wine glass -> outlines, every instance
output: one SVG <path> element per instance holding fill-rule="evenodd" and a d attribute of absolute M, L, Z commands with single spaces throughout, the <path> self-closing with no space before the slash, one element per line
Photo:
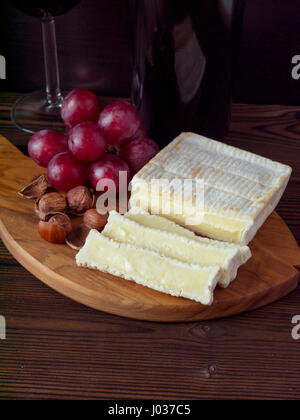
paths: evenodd
<path fill-rule="evenodd" d="M 19 129 L 28 133 L 33 133 L 41 129 L 52 129 L 65 130 L 60 116 L 63 99 L 60 86 L 58 59 L 56 38 L 55 21 L 54 16 L 58 16 L 67 12 L 77 5 L 82 0 L 11 0 L 12 4 L 23 12 L 32 16 L 41 18 L 43 38 L 44 59 L 45 65 L 46 87 L 45 91 L 39 91 L 31 93 L 21 97 L 14 105 L 11 114 L 12 121 Z"/>

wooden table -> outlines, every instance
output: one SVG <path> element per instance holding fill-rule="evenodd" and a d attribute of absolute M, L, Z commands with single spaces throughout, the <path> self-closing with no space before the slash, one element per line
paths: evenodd
<path fill-rule="evenodd" d="M 7 328 L 7 341 L 0 341 L 0 399 L 26 398 L 111 399 L 152 399 L 281 398 L 300 398 L 300 342 L 292 338 L 292 317 L 300 314 L 300 289 L 278 302 L 257 311 L 226 319 L 199 323 L 167 324 L 150 323 L 125 319 L 92 310 L 71 301 L 48 288 L 19 265 L 1 243 L 0 248 L 0 315 L 6 316 Z M 288 164 L 294 168 L 293 177 L 277 211 L 285 219 L 300 244 L 300 108 L 276 106 L 234 105 L 232 127 L 226 142 Z M 9 110 L 15 96 L 11 94 L 0 94 L 0 132 L 20 147 L 25 147 L 28 137 L 14 128 L 9 119 Z"/>

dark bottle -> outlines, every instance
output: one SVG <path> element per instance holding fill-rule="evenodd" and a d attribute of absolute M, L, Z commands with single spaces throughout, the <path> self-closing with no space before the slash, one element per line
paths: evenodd
<path fill-rule="evenodd" d="M 163 146 L 183 130 L 193 131 L 217 139 L 224 137 L 228 128 L 231 106 L 233 53 L 233 28 L 235 0 L 131 0 L 134 29 L 134 71 L 132 99 L 139 109 L 149 128 L 151 136 Z"/>
<path fill-rule="evenodd" d="M 37 0 L 11 0 L 11 2 L 15 7 L 19 9 L 23 12 L 29 15 L 36 17 L 42 17 L 46 14 L 49 14 L 53 16 L 58 16 L 66 13 L 78 4 L 81 0 Z"/>

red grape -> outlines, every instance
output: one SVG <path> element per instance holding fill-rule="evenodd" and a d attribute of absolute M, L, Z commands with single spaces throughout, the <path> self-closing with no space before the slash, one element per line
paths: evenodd
<path fill-rule="evenodd" d="M 153 140 L 146 138 L 139 138 L 123 146 L 120 152 L 120 157 L 128 163 L 132 176 L 134 175 L 155 156 L 160 150 L 158 145 Z"/>
<path fill-rule="evenodd" d="M 90 181 L 93 187 L 98 191 L 103 191 L 104 187 L 106 187 L 105 180 L 109 180 L 113 181 L 116 187 L 117 194 L 120 190 L 119 178 L 119 174 L 121 171 L 127 173 L 127 178 L 126 189 L 130 180 L 130 171 L 127 163 L 115 155 L 107 154 L 104 158 L 97 162 L 92 164 L 90 172 Z"/>
<path fill-rule="evenodd" d="M 137 131 L 132 138 L 132 140 L 140 138 L 144 137 L 143 138 L 147 137 L 147 129 L 145 123 L 142 121 L 140 121 L 140 125 Z"/>
<path fill-rule="evenodd" d="M 78 160 L 88 162 L 94 162 L 100 159 L 105 153 L 107 146 L 107 142 L 100 128 L 95 124 L 91 122 L 86 122 L 79 124 L 73 128 L 70 134 L 68 143 L 69 145 L 69 149 L 74 155 Z"/>
<path fill-rule="evenodd" d="M 29 155 L 38 165 L 43 167 L 47 167 L 52 158 L 56 155 L 60 153 L 68 151 L 68 138 L 62 133 L 51 130 L 43 130 L 34 134 L 29 141 L 28 146 L 28 151 Z"/>
<path fill-rule="evenodd" d="M 67 192 L 74 188 L 78 186 L 84 185 L 87 183 L 89 175 L 89 165 L 86 163 L 77 161 L 71 152 L 67 152 L 65 153 L 61 153 L 55 156 L 49 163 L 47 175 L 48 175 L 48 179 L 53 188 L 58 191 Z"/>
<path fill-rule="evenodd" d="M 61 113 L 62 117 L 68 128 L 73 127 L 79 123 L 88 121 L 97 123 L 99 117 L 100 111 L 100 105 L 98 99 L 95 94 L 91 91 L 84 89 L 75 89 L 68 94 L 64 101 Z"/>
<path fill-rule="evenodd" d="M 115 101 L 105 107 L 101 113 L 99 119 L 98 124 L 104 133 L 107 139 L 109 144 L 114 146 L 118 146 L 133 138 L 140 126 L 141 122 L 139 115 L 135 107 L 129 103 L 125 101 Z"/>

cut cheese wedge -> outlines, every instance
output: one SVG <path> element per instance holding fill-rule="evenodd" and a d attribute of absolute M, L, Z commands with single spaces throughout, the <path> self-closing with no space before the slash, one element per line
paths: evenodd
<path fill-rule="evenodd" d="M 120 243 L 106 237 L 93 229 L 88 236 L 85 245 L 76 256 L 76 261 L 78 266 L 91 268 L 112 274 L 148 287 L 167 294 L 178 297 L 184 297 L 201 303 L 204 305 L 211 305 L 213 301 L 214 290 L 221 276 L 221 271 L 219 266 L 203 266 L 184 263 L 170 258 L 164 257 L 155 252 L 137 247 L 129 244 Z"/>
<path fill-rule="evenodd" d="M 195 232 L 214 239 L 245 245 L 251 241 L 258 230 L 276 207 L 286 187 L 292 172 L 290 167 L 222 143 L 191 133 L 183 133 L 151 160 L 132 180 L 132 190 L 130 206 L 139 207 L 152 213 L 162 215 L 184 226 L 188 227 Z M 203 188 L 203 200 L 199 202 L 199 192 L 194 188 L 189 187 L 185 189 L 183 206 L 182 186 L 186 180 L 192 180 L 194 184 L 202 182 Z M 163 180 L 170 183 L 178 182 L 172 186 L 172 193 L 159 183 L 153 183 L 153 180 Z M 191 224 L 189 219 L 201 215 L 199 222 Z"/>
<path fill-rule="evenodd" d="M 216 247 L 227 248 L 232 248 L 238 251 L 240 256 L 239 261 L 240 265 L 244 264 L 250 259 L 252 255 L 249 247 L 240 245 L 211 239 L 196 235 L 193 231 L 189 230 L 174 222 L 164 217 L 156 215 L 153 215 L 139 208 L 132 208 L 125 216 L 125 217 L 142 225 L 149 228 L 158 229 L 162 231 L 171 233 L 182 236 L 187 238 L 192 239 L 203 244 L 207 244 L 212 245 Z"/>
<path fill-rule="evenodd" d="M 219 285 L 225 288 L 236 278 L 238 269 L 241 264 L 241 257 L 239 247 L 227 247 L 219 243 L 216 246 L 213 241 L 202 242 L 176 234 L 144 226 L 115 212 L 111 212 L 106 227 L 102 233 L 106 236 L 114 240 L 154 251 L 163 256 L 168 257 L 191 264 L 197 264 L 205 266 L 214 265 L 219 265 L 221 268 L 222 275 L 219 281 Z"/>

